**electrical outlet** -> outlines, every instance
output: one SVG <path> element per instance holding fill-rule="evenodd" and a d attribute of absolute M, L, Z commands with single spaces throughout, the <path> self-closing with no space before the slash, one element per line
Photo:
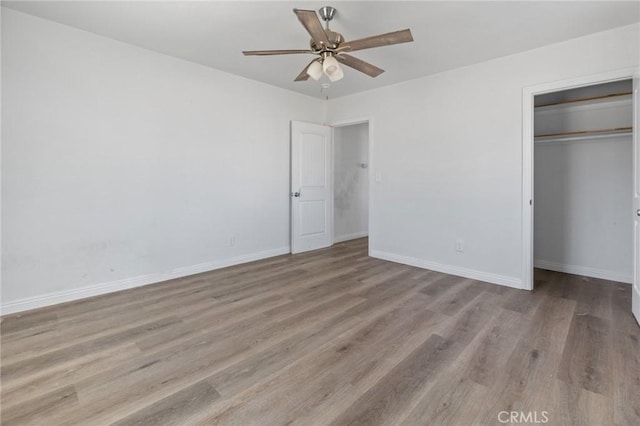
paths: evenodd
<path fill-rule="evenodd" d="M 229 236 L 228 242 L 228 246 L 231 247 L 235 246 L 235 236 L 231 236 L 230 238 Z"/>
<path fill-rule="evenodd" d="M 457 252 L 464 252 L 464 240 L 459 238 L 457 240 L 456 238 L 455 248 Z"/>

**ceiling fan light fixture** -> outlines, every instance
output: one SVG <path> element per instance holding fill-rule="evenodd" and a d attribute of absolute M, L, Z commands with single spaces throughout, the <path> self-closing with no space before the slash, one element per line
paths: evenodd
<path fill-rule="evenodd" d="M 321 64 L 320 60 L 315 60 L 307 69 L 307 74 L 313 79 L 317 81 L 321 78 L 323 70 L 322 64 Z"/>

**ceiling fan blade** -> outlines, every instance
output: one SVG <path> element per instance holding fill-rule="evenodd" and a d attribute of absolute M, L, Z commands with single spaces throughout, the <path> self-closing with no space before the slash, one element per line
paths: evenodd
<path fill-rule="evenodd" d="M 408 42 L 414 41 L 410 29 L 402 30 L 378 35 L 342 43 L 340 47 L 346 47 L 345 50 L 350 52 L 360 50 L 384 46 Z"/>
<path fill-rule="evenodd" d="M 314 54 L 313 50 L 260 50 L 258 51 L 243 51 L 242 53 L 246 56 L 263 56 L 275 55 L 298 54 Z"/>
<path fill-rule="evenodd" d="M 361 60 L 355 57 L 342 53 L 337 55 L 337 60 L 345 65 L 364 73 L 375 78 L 385 71 L 371 64 Z"/>
<path fill-rule="evenodd" d="M 309 76 L 307 73 L 308 68 L 315 62 L 318 60 L 316 59 L 314 59 L 306 66 L 304 68 L 301 72 L 294 80 L 295 81 L 304 81 L 308 80 Z"/>
<path fill-rule="evenodd" d="M 292 9 L 297 16 L 302 25 L 303 25 L 314 41 L 316 45 L 320 46 L 321 43 L 326 46 L 330 45 L 330 43 L 319 19 L 315 11 L 314 10 L 310 10 Z"/>

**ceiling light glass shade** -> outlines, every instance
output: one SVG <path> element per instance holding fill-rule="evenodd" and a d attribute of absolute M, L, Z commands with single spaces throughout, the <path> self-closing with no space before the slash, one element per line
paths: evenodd
<path fill-rule="evenodd" d="M 315 80 L 319 80 L 320 79 L 322 75 L 323 69 L 322 65 L 320 61 L 314 61 L 307 69 L 307 73 L 311 78 Z"/>
<path fill-rule="evenodd" d="M 324 58 L 322 68 L 323 66 L 323 70 L 332 82 L 337 81 L 343 78 L 343 73 L 341 69 L 338 64 L 338 62 L 334 56 L 328 56 Z"/>
<path fill-rule="evenodd" d="M 334 82 L 340 80 L 344 77 L 343 71 L 342 71 L 341 67 L 337 66 L 337 70 L 331 74 L 329 75 L 328 73 L 328 77 L 331 82 Z"/>

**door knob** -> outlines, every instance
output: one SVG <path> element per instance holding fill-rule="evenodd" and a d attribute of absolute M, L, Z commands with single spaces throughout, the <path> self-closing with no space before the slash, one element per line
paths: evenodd
<path fill-rule="evenodd" d="M 301 196 L 301 193 L 299 192 L 294 192 L 292 195 L 297 198 Z"/>
<path fill-rule="evenodd" d="M 637 213 L 636 211 L 638 217 L 639 215 L 640 217 L 640 209 L 637 209 Z"/>

